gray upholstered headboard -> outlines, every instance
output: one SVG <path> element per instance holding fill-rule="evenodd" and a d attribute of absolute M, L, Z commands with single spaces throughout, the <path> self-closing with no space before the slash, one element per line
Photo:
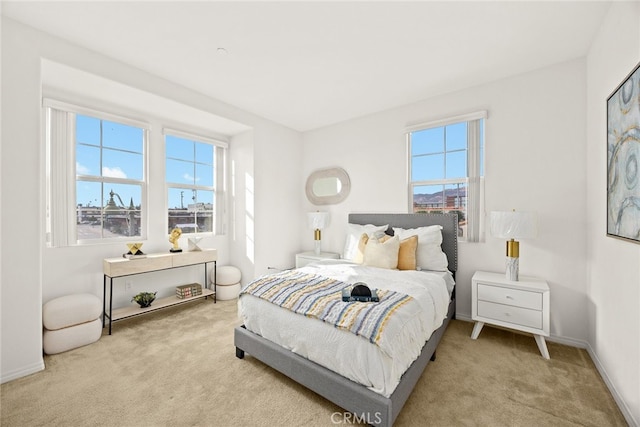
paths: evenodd
<path fill-rule="evenodd" d="M 457 270 L 457 248 L 458 224 L 457 215 L 453 214 L 367 214 L 351 213 L 349 216 L 349 223 L 365 225 L 366 224 L 380 225 L 389 224 L 390 227 L 395 227 L 407 229 L 433 225 L 442 225 L 443 242 L 441 246 L 447 257 L 449 270 L 455 273 Z"/>

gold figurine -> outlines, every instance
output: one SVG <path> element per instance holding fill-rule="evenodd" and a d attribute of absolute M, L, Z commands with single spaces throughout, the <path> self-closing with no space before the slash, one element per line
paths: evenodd
<path fill-rule="evenodd" d="M 175 227 L 171 232 L 169 239 L 169 242 L 173 244 L 173 246 L 170 250 L 170 252 L 182 252 L 182 249 L 179 248 L 178 242 L 180 237 L 182 233 L 181 229 L 177 227 Z"/>

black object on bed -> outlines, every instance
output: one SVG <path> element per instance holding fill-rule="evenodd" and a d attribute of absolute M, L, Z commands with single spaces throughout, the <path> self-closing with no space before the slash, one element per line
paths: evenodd
<path fill-rule="evenodd" d="M 394 391 L 388 398 L 288 350 L 248 330 L 242 326 L 234 330 L 234 342 L 236 349 L 236 356 L 241 359 L 247 353 L 339 406 L 374 425 L 392 426 L 429 361 L 434 361 L 436 348 L 450 320 L 455 317 L 455 288 L 451 295 L 446 319 L 440 327 L 435 330 L 424 346 L 420 355 L 406 371 Z M 349 214 L 349 223 L 383 225 L 408 229 L 432 225 L 441 225 L 443 238 L 442 248 L 447 256 L 449 270 L 455 275 L 457 268 L 457 235 L 458 227 L 457 216 L 452 214 Z"/>
<path fill-rule="evenodd" d="M 354 283 L 353 289 L 346 288 L 342 290 L 342 302 L 379 302 L 379 298 L 375 289 L 370 289 L 366 284 L 361 282 Z"/>

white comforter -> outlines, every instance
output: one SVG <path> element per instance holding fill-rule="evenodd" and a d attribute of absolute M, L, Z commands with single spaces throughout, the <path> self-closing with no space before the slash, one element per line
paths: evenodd
<path fill-rule="evenodd" d="M 316 319 L 308 318 L 251 295 L 242 295 L 239 301 L 239 312 L 247 329 L 275 343 L 371 389 L 387 397 L 394 391 L 402 375 L 419 355 L 422 348 L 435 329 L 442 325 L 447 313 L 450 291 L 444 274 L 437 272 L 389 270 L 364 266 L 343 261 L 328 260 L 304 266 L 301 270 L 309 273 L 321 275 L 348 283 L 363 281 L 371 288 L 392 290 L 410 295 L 414 298 L 399 309 L 386 327 L 379 345 L 372 344 L 366 339 Z"/>

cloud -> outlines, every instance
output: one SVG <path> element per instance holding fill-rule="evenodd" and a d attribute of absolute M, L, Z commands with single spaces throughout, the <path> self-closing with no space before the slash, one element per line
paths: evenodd
<path fill-rule="evenodd" d="M 184 179 L 189 182 L 197 182 L 201 179 L 199 178 L 195 178 L 187 173 L 186 172 L 183 176 Z"/>
<path fill-rule="evenodd" d="M 88 175 L 90 171 L 87 167 L 77 162 L 76 163 L 76 174 L 83 175 Z"/>
<path fill-rule="evenodd" d="M 125 178 L 127 178 L 126 174 L 122 169 L 118 167 L 112 168 L 107 167 L 103 167 L 102 170 L 102 175 L 106 177 Z"/>

